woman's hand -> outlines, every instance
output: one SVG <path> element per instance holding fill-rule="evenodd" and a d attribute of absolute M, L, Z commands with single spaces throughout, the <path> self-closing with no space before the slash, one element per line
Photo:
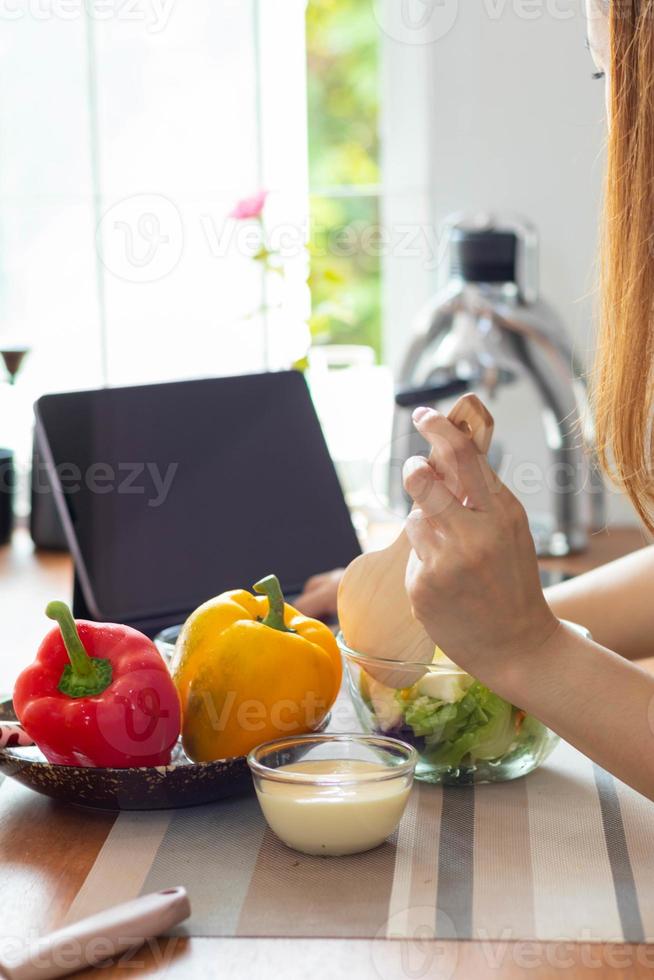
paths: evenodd
<path fill-rule="evenodd" d="M 417 505 L 406 526 L 413 549 L 407 568 L 407 588 L 415 612 L 433 640 L 456 662 L 503 697 L 533 715 L 622 780 L 654 800 L 654 754 L 650 751 L 653 730 L 654 678 L 616 654 L 560 623 L 547 605 L 540 584 L 534 546 L 523 509 L 472 444 L 472 440 L 439 413 L 423 408 L 414 412 L 414 423 L 433 449 L 430 461 L 415 457 L 406 463 L 405 486 Z M 621 606 L 609 601 L 611 615 L 620 617 Z"/>
<path fill-rule="evenodd" d="M 344 572 L 344 568 L 338 568 L 333 570 L 310 577 L 305 584 L 303 592 L 294 603 L 295 607 L 302 613 L 309 617 L 328 620 L 336 617 L 337 611 L 337 597 L 339 585 Z"/>
<path fill-rule="evenodd" d="M 413 456 L 404 467 L 404 486 L 417 505 L 408 518 L 406 529 L 413 549 L 407 568 L 406 586 L 415 614 L 436 644 L 454 661 L 490 685 L 501 685 L 501 675 L 514 658 L 522 659 L 539 649 L 560 626 L 543 596 L 534 546 L 524 509 L 507 487 L 503 485 L 467 434 L 456 428 L 443 414 L 422 407 L 414 412 L 414 425 L 432 447 L 430 460 Z"/>

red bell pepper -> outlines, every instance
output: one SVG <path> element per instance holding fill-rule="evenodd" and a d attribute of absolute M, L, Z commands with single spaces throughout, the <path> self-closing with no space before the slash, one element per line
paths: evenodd
<path fill-rule="evenodd" d="M 180 702 L 169 672 L 154 643 L 143 634 L 127 626 L 74 620 L 68 607 L 63 602 L 51 602 L 45 611 L 48 617 L 58 622 L 41 643 L 35 661 L 18 676 L 12 701 L 19 721 L 51 764 L 116 768 L 165 765 L 170 762 L 171 751 L 179 735 L 181 724 Z"/>

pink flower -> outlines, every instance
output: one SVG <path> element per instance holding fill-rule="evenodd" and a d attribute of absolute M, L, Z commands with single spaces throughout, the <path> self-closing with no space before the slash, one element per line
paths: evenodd
<path fill-rule="evenodd" d="M 249 197 L 239 200 L 229 214 L 229 217 L 239 220 L 246 220 L 260 217 L 268 195 L 268 191 L 261 189 Z"/>

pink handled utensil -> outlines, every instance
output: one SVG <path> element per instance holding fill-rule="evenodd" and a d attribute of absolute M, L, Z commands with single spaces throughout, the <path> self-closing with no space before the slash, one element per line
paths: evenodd
<path fill-rule="evenodd" d="M 0 749 L 8 748 L 33 746 L 35 744 L 33 740 L 22 727 L 18 722 L 4 722 L 0 724 Z"/>
<path fill-rule="evenodd" d="M 184 887 L 176 887 L 143 896 L 93 915 L 43 937 L 27 948 L 0 960 L 0 976 L 10 980 L 52 980 L 98 964 L 140 946 L 147 940 L 162 934 L 191 915 L 190 903 Z"/>

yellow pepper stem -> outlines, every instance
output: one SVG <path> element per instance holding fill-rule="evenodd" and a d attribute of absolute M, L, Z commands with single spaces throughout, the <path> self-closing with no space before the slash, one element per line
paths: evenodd
<path fill-rule="evenodd" d="M 269 603 L 269 609 L 267 615 L 262 621 L 263 625 L 284 632 L 295 632 L 286 626 L 284 619 L 284 597 L 279 580 L 276 575 L 268 575 L 253 585 L 254 592 L 267 596 Z"/>

